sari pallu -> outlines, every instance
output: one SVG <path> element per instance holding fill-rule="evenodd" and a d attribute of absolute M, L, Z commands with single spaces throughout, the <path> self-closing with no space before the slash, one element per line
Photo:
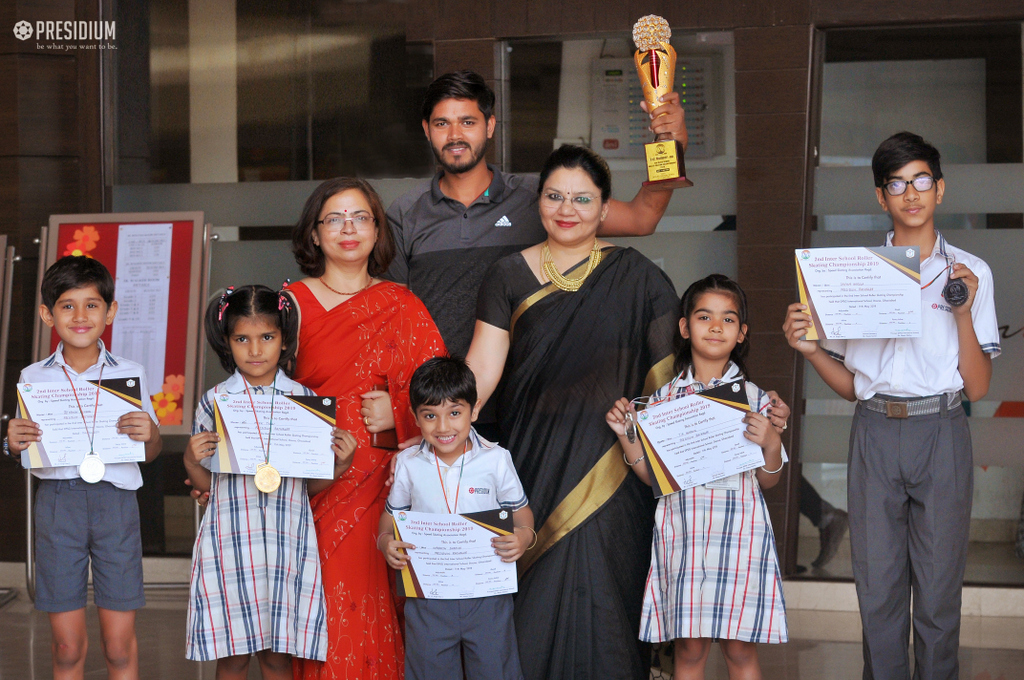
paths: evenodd
<path fill-rule="evenodd" d="M 643 591 L 649 564 L 655 500 L 652 493 L 625 465 L 617 438 L 605 422 L 605 415 L 616 399 L 651 392 L 671 377 L 673 339 L 677 331 L 678 300 L 670 281 L 654 264 L 632 249 L 609 248 L 600 264 L 576 294 L 561 291 L 548 284 L 512 304 L 509 357 L 497 402 L 499 422 L 533 510 L 539 535 L 537 546 L 520 560 L 521 579 L 514 609 L 524 676 L 531 680 L 571 678 L 647 678 L 649 662 L 647 646 L 638 640 Z"/>
<path fill-rule="evenodd" d="M 311 499 L 322 568 L 322 577 L 327 607 L 327 662 L 294 660 L 294 678 L 325 680 L 337 678 L 368 679 L 401 678 L 403 673 L 403 645 L 388 568 L 375 545 L 376 530 L 388 491 L 385 485 L 393 452 L 372 447 L 360 414 L 361 398 L 382 377 L 387 377 L 399 442 L 418 433 L 408 402 L 408 384 L 414 370 L 423 362 L 444 352 L 443 342 L 422 302 L 404 287 L 383 281 L 329 310 L 324 309 L 305 285 L 297 283 L 289 287 L 302 312 L 295 380 L 322 395 L 337 396 L 337 426 L 354 434 L 358 443 L 351 467 L 332 485 Z"/>

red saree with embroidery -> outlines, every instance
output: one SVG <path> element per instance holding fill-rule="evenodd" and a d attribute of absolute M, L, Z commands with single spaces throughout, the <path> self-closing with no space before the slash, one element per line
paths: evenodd
<path fill-rule="evenodd" d="M 408 384 L 414 370 L 427 359 L 444 353 L 444 343 L 422 301 L 403 287 L 383 281 L 327 311 L 302 282 L 290 286 L 301 311 L 301 324 L 295 380 L 324 396 L 337 396 L 337 425 L 353 433 L 359 442 L 351 467 L 331 486 L 311 499 L 320 554 L 328 617 L 327 662 L 295 659 L 294 673 L 296 680 L 381 679 L 403 678 L 404 671 L 404 648 L 386 562 L 375 546 L 376 531 L 388 492 L 386 485 L 393 452 L 370 447 L 369 436 L 360 417 L 361 396 L 385 375 L 389 385 L 399 442 L 419 433 L 409 409 Z"/>

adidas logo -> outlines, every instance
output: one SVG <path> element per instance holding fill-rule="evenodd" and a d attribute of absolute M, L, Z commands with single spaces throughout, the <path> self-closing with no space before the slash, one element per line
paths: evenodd
<path fill-rule="evenodd" d="M 509 220 L 507 216 L 503 215 L 494 225 L 496 227 L 511 227 L 512 225 L 511 221 Z"/>

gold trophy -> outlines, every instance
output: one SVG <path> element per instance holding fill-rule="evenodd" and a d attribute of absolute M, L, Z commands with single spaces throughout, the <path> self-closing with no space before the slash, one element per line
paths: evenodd
<path fill-rule="evenodd" d="M 648 15 L 639 19 L 633 27 L 633 39 L 637 48 L 634 59 L 649 111 L 661 105 L 660 97 L 673 91 L 676 57 L 676 53 L 669 43 L 671 32 L 668 22 L 660 16 Z M 682 145 L 668 133 L 659 133 L 653 142 L 645 144 L 645 151 L 648 179 L 643 185 L 659 191 L 694 186 L 686 177 Z"/>

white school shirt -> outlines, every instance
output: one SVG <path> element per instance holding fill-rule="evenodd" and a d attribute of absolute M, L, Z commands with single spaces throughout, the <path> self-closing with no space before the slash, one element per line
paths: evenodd
<path fill-rule="evenodd" d="M 430 446 L 425 440 L 418 445 L 404 450 L 397 455 L 394 481 L 386 503 L 387 512 L 406 511 L 445 514 L 450 512 L 462 514 L 498 509 L 519 510 L 528 504 L 527 497 L 516 472 L 509 451 L 480 437 L 472 428 L 468 440 L 472 447 L 449 466 L 435 456 Z M 440 484 L 443 478 L 447 495 L 447 504 Z M 456 507 L 456 492 L 459 498 Z"/>
<path fill-rule="evenodd" d="M 946 282 L 945 268 L 952 262 L 964 263 L 980 280 L 971 311 L 972 322 L 982 351 L 994 358 L 1001 353 L 1000 339 L 995 310 L 992 272 L 982 259 L 947 243 L 941 233 L 937 232 L 932 254 L 921 263 L 921 284 L 925 285 L 938 275 L 937 280 L 922 291 L 922 335 L 916 338 L 836 340 L 821 340 L 819 346 L 853 372 L 856 397 L 860 400 L 870 399 L 876 394 L 904 397 L 919 397 L 958 392 L 965 386 L 958 369 L 959 349 L 957 330 L 951 307 L 940 294 Z M 892 246 L 894 231 L 889 231 L 884 246 Z"/>
<path fill-rule="evenodd" d="M 159 423 L 150 399 L 146 374 L 143 366 L 133 361 L 111 354 L 99 339 L 99 356 L 96 363 L 79 374 L 65 362 L 63 355 L 63 342 L 59 343 L 55 352 L 46 359 L 28 366 L 21 373 L 18 383 L 67 382 L 64 369 L 73 381 L 98 380 L 102 366 L 102 378 L 107 379 L 135 377 L 139 379 L 142 397 L 142 408 L 154 422 Z M 106 464 L 102 480 L 122 489 L 135 490 L 141 487 L 142 479 L 138 463 L 126 463 Z M 32 474 L 40 479 L 63 480 L 79 478 L 77 466 L 67 466 L 31 469 Z M 91 432 L 92 425 L 88 408 L 83 404 Z"/>

